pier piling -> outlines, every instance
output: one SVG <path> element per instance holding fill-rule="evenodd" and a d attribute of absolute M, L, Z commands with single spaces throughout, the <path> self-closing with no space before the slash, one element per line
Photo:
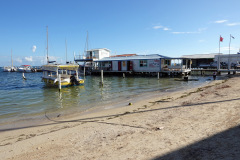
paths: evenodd
<path fill-rule="evenodd" d="M 99 85 L 103 86 L 103 70 L 101 70 L 101 82 L 100 80 Z"/>
<path fill-rule="evenodd" d="M 61 90 L 61 74 L 59 74 L 58 79 L 58 83 L 59 81 L 58 85 L 59 89 L 59 93 Z"/>

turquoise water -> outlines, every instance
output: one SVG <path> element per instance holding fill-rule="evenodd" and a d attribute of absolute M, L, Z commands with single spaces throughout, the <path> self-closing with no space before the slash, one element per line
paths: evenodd
<path fill-rule="evenodd" d="M 58 88 L 51 88 L 45 87 L 44 83 L 41 80 L 42 73 L 25 73 L 26 80 L 22 80 L 22 73 L 13 72 L 9 73 L 0 71 L 0 124 L 15 120 L 24 119 L 36 116 L 43 115 L 47 112 L 69 113 L 74 112 L 74 113 L 86 111 L 90 108 L 117 103 L 119 101 L 123 102 L 140 95 L 148 94 L 154 91 L 158 91 L 158 93 L 163 93 L 170 90 L 183 89 L 194 87 L 210 81 L 211 77 L 191 77 L 194 78 L 198 78 L 200 81 L 192 81 L 186 82 L 173 80 L 176 78 L 160 78 L 158 81 L 157 77 L 128 77 L 124 78 L 115 76 L 104 76 L 104 87 L 99 86 L 100 76 L 85 76 L 85 84 L 82 86 L 75 86 L 64 88 L 59 93 Z"/>

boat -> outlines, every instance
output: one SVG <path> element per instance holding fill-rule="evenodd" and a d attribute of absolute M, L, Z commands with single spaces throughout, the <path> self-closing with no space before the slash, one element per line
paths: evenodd
<path fill-rule="evenodd" d="M 34 71 L 30 65 L 22 65 L 16 70 L 19 72 L 28 72 L 26 73 L 33 72 Z"/>
<path fill-rule="evenodd" d="M 78 74 L 78 70 L 79 66 L 74 64 L 68 64 L 64 65 L 58 64 L 46 64 L 48 65 L 43 65 L 42 68 L 43 73 L 42 80 L 48 86 L 56 86 L 56 87 L 60 85 L 64 87 L 78 85 L 82 85 L 84 84 L 84 80 L 79 78 Z"/>
<path fill-rule="evenodd" d="M 9 66 L 4 66 L 3 71 L 6 72 L 11 72 L 11 67 Z"/>
<path fill-rule="evenodd" d="M 12 53 L 12 48 L 11 51 L 11 66 L 4 66 L 3 71 L 6 72 L 16 72 L 17 71 L 16 67 L 13 66 Z"/>
<path fill-rule="evenodd" d="M 58 86 L 60 90 L 63 85 L 63 87 L 67 86 L 80 85 L 84 84 L 84 80 L 79 78 L 78 73 L 79 65 L 75 64 L 68 63 L 66 64 L 56 64 L 55 61 L 49 61 L 48 52 L 48 26 L 47 29 L 47 65 L 43 65 L 42 68 L 43 75 L 42 77 L 42 81 L 48 86 Z M 67 59 L 66 60 L 67 62 Z"/>

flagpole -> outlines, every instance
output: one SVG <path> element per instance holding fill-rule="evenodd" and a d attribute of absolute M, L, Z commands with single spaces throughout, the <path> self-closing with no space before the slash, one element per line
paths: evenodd
<path fill-rule="evenodd" d="M 228 63 L 228 70 L 230 70 L 230 50 L 231 38 L 231 33 L 230 35 L 230 39 L 229 46 L 229 50 Z"/>
<path fill-rule="evenodd" d="M 219 50 L 218 63 L 218 68 L 217 68 L 219 71 L 220 67 L 220 44 L 221 40 L 221 36 L 220 34 L 219 43 Z"/>
<path fill-rule="evenodd" d="M 221 36 L 220 34 L 219 43 L 219 55 L 220 53 L 220 44 L 221 40 Z"/>
<path fill-rule="evenodd" d="M 230 33 L 230 37 L 229 48 L 229 56 L 230 54 L 230 49 L 231 39 L 231 35 Z"/>

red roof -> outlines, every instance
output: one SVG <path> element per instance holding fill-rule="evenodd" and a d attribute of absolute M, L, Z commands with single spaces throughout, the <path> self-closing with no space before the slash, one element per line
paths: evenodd
<path fill-rule="evenodd" d="M 125 57 L 134 56 L 138 54 L 124 54 L 120 55 L 110 56 L 111 57 Z"/>

